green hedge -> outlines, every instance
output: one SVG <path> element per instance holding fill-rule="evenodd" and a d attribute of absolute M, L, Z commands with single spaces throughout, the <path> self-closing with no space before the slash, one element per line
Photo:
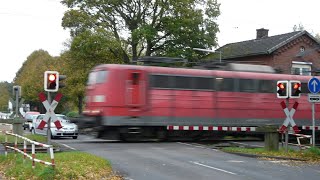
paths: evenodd
<path fill-rule="evenodd" d="M 65 115 L 68 117 L 79 117 L 79 113 L 74 111 L 70 111 L 72 112 L 69 112 Z"/>

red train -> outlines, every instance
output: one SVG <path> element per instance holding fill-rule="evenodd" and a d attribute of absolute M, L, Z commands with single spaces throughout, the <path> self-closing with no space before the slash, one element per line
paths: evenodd
<path fill-rule="evenodd" d="M 173 136 L 190 135 L 194 137 L 205 135 L 209 136 L 218 131 L 256 131 L 255 127 L 268 124 L 281 125 L 286 117 L 280 104 L 285 99 L 278 99 L 276 93 L 276 81 L 281 80 L 298 80 L 302 82 L 302 94 L 300 99 L 290 99 L 290 110 L 295 101 L 299 102 L 299 106 L 293 118 L 299 127 L 312 125 L 311 105 L 307 99 L 307 83 L 311 76 L 291 75 L 268 73 L 212 70 L 160 67 L 131 65 L 106 64 L 95 67 L 90 74 L 86 90 L 86 108 L 83 113 L 87 119 L 94 123 L 99 136 L 113 136 L 124 138 L 135 136 L 142 136 L 162 138 Z M 316 109 L 320 108 L 318 104 Z"/>

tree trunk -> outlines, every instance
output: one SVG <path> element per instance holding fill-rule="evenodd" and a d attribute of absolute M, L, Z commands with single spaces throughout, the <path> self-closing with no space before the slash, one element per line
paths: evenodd
<path fill-rule="evenodd" d="M 83 97 L 84 96 L 80 95 L 78 97 L 78 110 L 79 114 L 82 114 L 82 107 L 83 109 L 82 105 Z"/>
<path fill-rule="evenodd" d="M 151 55 L 152 51 L 151 53 L 152 44 L 151 40 L 147 40 L 147 45 L 146 52 L 146 56 L 151 56 Z"/>

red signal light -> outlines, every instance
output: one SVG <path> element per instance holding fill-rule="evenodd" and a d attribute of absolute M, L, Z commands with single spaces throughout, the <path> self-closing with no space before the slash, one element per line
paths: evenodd
<path fill-rule="evenodd" d="M 279 83 L 278 86 L 280 89 L 284 89 L 285 87 L 283 83 Z"/>
<path fill-rule="evenodd" d="M 49 81 L 52 82 L 56 80 L 56 75 L 54 74 L 50 74 L 48 78 Z"/>
<path fill-rule="evenodd" d="M 289 97 L 292 98 L 300 98 L 301 90 L 301 82 L 299 81 L 294 80 L 290 81 Z"/>
<path fill-rule="evenodd" d="M 295 83 L 293 88 L 295 89 L 299 89 L 297 88 L 301 87 L 300 83 Z"/>
<path fill-rule="evenodd" d="M 278 81 L 277 84 L 277 97 L 280 98 L 288 98 L 288 81 Z"/>
<path fill-rule="evenodd" d="M 44 90 L 48 92 L 57 92 L 59 87 L 59 73 L 56 71 L 45 71 L 44 76 Z"/>

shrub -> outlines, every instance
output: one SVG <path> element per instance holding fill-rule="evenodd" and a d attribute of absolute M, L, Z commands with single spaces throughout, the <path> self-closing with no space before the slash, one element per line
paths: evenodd
<path fill-rule="evenodd" d="M 74 111 L 70 111 L 72 112 L 69 112 L 65 115 L 68 117 L 79 117 L 79 113 Z"/>

